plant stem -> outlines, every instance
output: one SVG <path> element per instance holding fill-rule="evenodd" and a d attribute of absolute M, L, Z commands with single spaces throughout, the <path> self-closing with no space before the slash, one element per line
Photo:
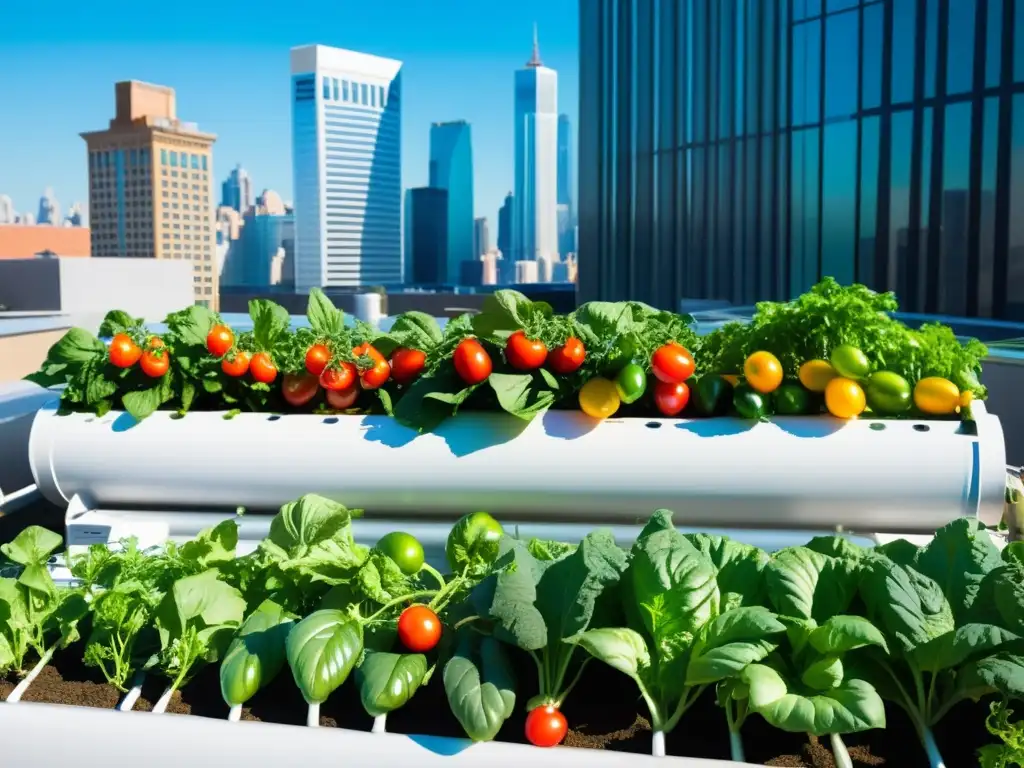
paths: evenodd
<path fill-rule="evenodd" d="M 665 748 L 665 732 L 662 730 L 655 730 L 652 734 L 652 757 L 665 757 L 666 753 Z"/>
<path fill-rule="evenodd" d="M 556 692 L 557 697 L 556 706 L 560 707 L 565 698 L 566 698 L 578 682 L 589 661 L 593 658 L 588 656 L 581 664 L 571 683 L 560 692 Z"/>
<path fill-rule="evenodd" d="M 422 590 L 410 593 L 391 600 L 370 616 L 363 620 L 363 623 L 371 623 L 381 615 L 396 606 L 404 602 L 421 597 L 434 596 L 438 594 L 438 590 Z"/>
<path fill-rule="evenodd" d="M 682 716 L 703 692 L 707 685 L 688 687 L 680 699 L 674 712 L 664 724 L 664 731 L 669 732 L 675 727 Z"/>
<path fill-rule="evenodd" d="M 307 727 L 319 727 L 319 717 L 320 703 L 309 703 L 307 711 L 307 719 L 306 723 Z"/>
<path fill-rule="evenodd" d="M 940 753 L 932 732 L 929 727 L 925 726 L 920 729 L 920 736 L 931 768 L 946 768 L 944 761 Z"/>
<path fill-rule="evenodd" d="M 852 760 L 842 739 L 839 734 L 834 733 L 830 735 L 830 741 L 834 758 L 837 768 L 853 768 Z"/>
<path fill-rule="evenodd" d="M 441 573 L 427 563 L 424 562 L 421 568 L 421 570 L 431 575 L 438 583 L 443 590 L 446 587 L 447 583 Z"/>
<path fill-rule="evenodd" d="M 741 734 L 737 731 L 730 731 L 729 735 L 730 741 L 730 753 L 732 762 L 745 762 L 745 754 Z"/>
<path fill-rule="evenodd" d="M 474 615 L 464 618 L 457 622 L 452 626 L 452 630 L 455 631 L 466 625 L 484 618 L 478 615 Z"/>

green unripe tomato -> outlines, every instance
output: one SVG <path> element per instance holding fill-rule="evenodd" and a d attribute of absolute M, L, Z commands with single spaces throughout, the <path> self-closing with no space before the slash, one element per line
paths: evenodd
<path fill-rule="evenodd" d="M 446 544 L 446 558 L 452 572 L 458 574 L 467 569 L 471 571 L 483 571 L 498 558 L 500 540 L 504 534 L 502 525 L 486 512 L 480 511 L 465 515 L 456 522 L 448 536 Z"/>
<path fill-rule="evenodd" d="M 425 558 L 423 546 L 415 537 L 408 533 L 399 531 L 395 531 L 385 535 L 376 543 L 376 548 L 395 561 L 403 573 L 409 577 L 419 572 L 423 565 Z"/>

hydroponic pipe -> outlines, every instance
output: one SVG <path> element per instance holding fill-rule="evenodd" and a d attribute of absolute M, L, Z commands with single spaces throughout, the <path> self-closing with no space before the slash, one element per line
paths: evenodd
<path fill-rule="evenodd" d="M 997 520 L 1002 512 L 1005 482 L 1005 447 L 999 420 L 976 407 L 976 430 L 965 430 L 959 421 L 842 421 L 824 416 L 778 418 L 766 423 L 727 418 L 697 420 L 625 419 L 597 422 L 578 412 L 549 412 L 528 423 L 500 413 L 462 413 L 443 424 L 436 434 L 418 435 L 389 417 L 241 414 L 227 420 L 220 413 L 192 413 L 181 419 L 162 411 L 138 423 L 125 413 L 59 415 L 50 406 L 36 414 L 29 445 L 32 469 L 41 492 L 55 503 L 79 494 L 97 506 L 271 509 L 312 491 L 373 512 L 443 519 L 481 508 L 506 519 L 545 519 L 596 524 L 632 523 L 660 506 L 678 511 L 681 524 L 729 527 L 828 528 L 929 533 L 955 517 L 980 514 Z"/>
<path fill-rule="evenodd" d="M 466 739 L 361 732 L 330 728 L 313 728 L 265 723 L 236 723 L 197 716 L 163 715 L 45 704 L 23 704 L 0 707 L 0 728 L 4 733 L 21 735 L 4 740 L 4 764 L 24 768 L 51 768 L 56 765 L 92 765 L 132 768 L 142 761 L 150 768 L 178 768 L 182 765 L 243 765 L 254 768 L 323 764 L 326 756 L 347 766 L 414 765 L 418 768 L 523 768 L 526 764 L 533 768 L 716 768 L 753 768 L 752 764 L 670 756 L 661 758 L 588 749 L 565 748 L 545 749 L 501 742 L 473 743 Z M 61 735 L 56 739 L 40 737 L 51 732 Z"/>

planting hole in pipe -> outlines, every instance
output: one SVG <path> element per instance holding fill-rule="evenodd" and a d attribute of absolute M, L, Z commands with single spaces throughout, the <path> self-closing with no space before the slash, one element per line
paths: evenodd
<path fill-rule="evenodd" d="M 339 418 L 334 416 L 330 417 L 324 418 L 322 423 L 327 424 L 335 424 L 339 423 Z"/>
<path fill-rule="evenodd" d="M 266 421 L 273 422 L 277 421 L 281 419 L 281 416 L 277 414 L 273 414 L 268 417 Z"/>
<path fill-rule="evenodd" d="M 658 422 L 650 421 L 645 424 L 646 427 L 652 429 L 656 429 L 661 427 L 662 426 L 660 422 Z"/>
<path fill-rule="evenodd" d="M 918 432 L 926 432 L 930 431 L 930 427 L 925 424 L 915 424 L 913 427 L 914 430 Z"/>
<path fill-rule="evenodd" d="M 880 422 L 872 422 L 870 425 L 870 429 L 874 431 L 883 431 L 886 427 L 884 423 Z"/>

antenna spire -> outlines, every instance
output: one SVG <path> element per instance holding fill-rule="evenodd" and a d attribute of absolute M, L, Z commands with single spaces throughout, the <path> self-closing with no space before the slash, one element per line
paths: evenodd
<path fill-rule="evenodd" d="M 533 42 L 531 59 L 527 63 L 527 67 L 535 68 L 538 67 L 543 66 L 541 61 L 539 52 L 538 31 L 536 21 L 533 26 Z"/>

